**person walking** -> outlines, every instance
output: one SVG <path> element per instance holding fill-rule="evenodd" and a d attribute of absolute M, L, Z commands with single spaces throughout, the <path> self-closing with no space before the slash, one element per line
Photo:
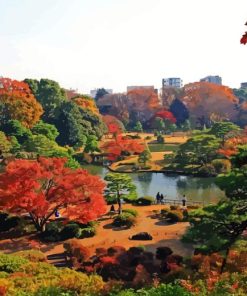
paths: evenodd
<path fill-rule="evenodd" d="M 160 193 L 158 192 L 156 196 L 156 203 L 159 204 L 160 202 Z"/>
<path fill-rule="evenodd" d="M 186 206 L 186 202 L 187 200 L 185 195 L 183 195 L 182 202 L 182 206 L 185 207 Z"/>
<path fill-rule="evenodd" d="M 164 202 L 164 197 L 162 193 L 160 196 L 160 201 L 162 205 Z"/>

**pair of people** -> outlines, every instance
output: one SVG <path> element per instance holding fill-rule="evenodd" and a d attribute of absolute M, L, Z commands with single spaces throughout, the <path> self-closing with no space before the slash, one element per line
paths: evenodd
<path fill-rule="evenodd" d="M 156 202 L 157 204 L 162 203 L 163 203 L 164 197 L 162 193 L 160 195 L 159 191 L 156 196 Z"/>

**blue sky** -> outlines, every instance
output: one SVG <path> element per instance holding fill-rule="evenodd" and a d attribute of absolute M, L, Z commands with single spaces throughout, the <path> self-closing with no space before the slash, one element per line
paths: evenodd
<path fill-rule="evenodd" d="M 241 36 L 247 28 L 244 24 L 247 20 L 247 0 L 99 0 L 0 0 L 0 75 L 17 79 L 32 78 L 48 78 L 56 80 L 63 86 L 69 88 L 78 88 L 81 92 L 88 93 L 90 89 L 97 87 L 112 88 L 116 91 L 125 91 L 127 85 L 154 85 L 159 89 L 162 77 L 181 77 L 185 83 L 196 81 L 209 74 L 222 76 L 224 84 L 234 87 L 238 87 L 240 82 L 247 81 L 247 46 L 240 45 L 239 41 Z"/>

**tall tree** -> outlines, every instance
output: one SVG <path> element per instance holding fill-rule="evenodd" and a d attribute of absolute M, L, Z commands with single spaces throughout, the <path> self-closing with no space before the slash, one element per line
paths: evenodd
<path fill-rule="evenodd" d="M 38 231 L 43 232 L 47 223 L 57 210 L 63 211 L 63 217 L 69 220 L 73 219 L 83 223 L 94 220 L 104 213 L 106 209 L 103 195 L 104 183 L 99 177 L 90 175 L 87 171 L 82 169 L 72 170 L 64 166 L 67 159 L 57 158 L 39 158 L 39 161 L 17 160 L 9 163 L 6 168 L 4 173 L 0 174 L 0 209 L 19 215 L 29 213 L 34 225 Z"/>
<path fill-rule="evenodd" d="M 10 120 L 19 120 L 24 126 L 29 128 L 33 126 L 40 118 L 43 112 L 42 107 L 33 95 L 29 87 L 26 83 L 14 80 L 7 78 L 0 78 L 0 119 L 1 125 L 6 123 Z"/>
<path fill-rule="evenodd" d="M 105 95 L 109 93 L 103 88 L 99 88 L 97 91 L 96 95 L 95 96 L 95 100 L 97 101 Z"/>
<path fill-rule="evenodd" d="M 43 107 L 44 111 L 42 118 L 45 122 L 53 122 L 53 120 L 57 117 L 59 112 L 59 108 L 61 105 L 66 99 L 66 95 L 65 91 L 61 88 L 57 82 L 52 80 L 46 79 L 42 79 L 39 81 L 31 79 L 25 79 L 25 82 L 29 85 L 37 99 Z"/>
<path fill-rule="evenodd" d="M 185 143 L 181 145 L 180 146 L 178 151 L 177 152 L 176 159 L 179 163 L 188 164 L 193 164 L 204 165 L 211 162 L 214 158 L 215 159 L 218 153 L 218 150 L 220 146 L 220 139 L 217 138 L 213 135 L 199 135 L 191 138 Z"/>
<path fill-rule="evenodd" d="M 73 98 L 72 97 L 72 101 L 76 103 L 77 105 L 83 109 L 89 110 L 90 111 L 94 114 L 99 116 L 99 111 L 93 98 L 89 96 L 85 95 L 80 95 Z"/>
<path fill-rule="evenodd" d="M 231 122 L 215 122 L 209 131 L 209 134 L 212 134 L 219 138 L 221 138 L 223 142 L 225 141 L 225 137 L 231 132 L 236 132 L 240 131 L 240 127 Z"/>
<path fill-rule="evenodd" d="M 202 127 L 205 123 L 209 127 L 214 122 L 226 120 L 234 121 L 237 117 L 237 105 L 239 101 L 231 89 L 225 86 L 219 85 L 213 83 L 203 82 L 196 82 L 185 85 L 183 89 L 183 94 L 181 99 L 188 109 L 192 118 L 195 118 Z"/>
<path fill-rule="evenodd" d="M 189 112 L 187 108 L 179 99 L 175 99 L 170 106 L 170 110 L 176 119 L 176 123 L 180 126 L 180 125 L 185 123 L 185 122 L 189 117 Z"/>
<path fill-rule="evenodd" d="M 118 210 L 119 214 L 123 213 L 122 212 L 122 206 L 121 199 L 130 197 L 131 195 L 131 198 L 136 197 L 136 186 L 134 185 L 130 176 L 126 174 L 114 173 L 108 173 L 105 178 L 107 182 L 107 187 L 105 191 L 106 199 L 107 197 L 114 198 L 117 202 L 119 207 Z"/>

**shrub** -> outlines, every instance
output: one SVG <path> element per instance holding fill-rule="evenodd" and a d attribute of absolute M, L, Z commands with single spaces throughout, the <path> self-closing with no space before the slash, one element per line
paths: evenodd
<path fill-rule="evenodd" d="M 161 144 L 163 144 L 165 141 L 163 136 L 162 135 L 158 135 L 157 138 L 157 142 Z"/>
<path fill-rule="evenodd" d="M 19 257 L 14 255 L 9 255 L 0 253 L 0 271 L 4 271 L 10 273 L 15 272 L 19 270 L 21 266 L 29 262 L 28 261 L 28 260 L 24 258 Z"/>
<path fill-rule="evenodd" d="M 136 223 L 136 219 L 132 214 L 128 213 L 123 213 L 118 215 L 114 218 L 113 223 L 113 225 L 119 227 L 123 226 L 130 227 L 134 226 Z"/>
<path fill-rule="evenodd" d="M 167 213 L 166 218 L 169 222 L 173 223 L 180 222 L 183 220 L 183 213 L 180 211 L 171 211 Z"/>
<path fill-rule="evenodd" d="M 199 209 L 199 205 L 188 205 L 187 208 L 188 209 L 192 210 L 197 209 Z"/>
<path fill-rule="evenodd" d="M 156 258 L 159 260 L 165 260 L 168 256 L 172 254 L 174 252 L 170 249 L 172 248 L 166 247 L 158 247 L 156 250 Z"/>
<path fill-rule="evenodd" d="M 108 256 L 113 256 L 118 255 L 127 251 L 126 250 L 124 247 L 120 246 L 114 246 L 109 248 L 108 247 L 107 252 Z"/>
<path fill-rule="evenodd" d="M 20 221 L 20 218 L 15 216 L 12 216 L 12 217 L 5 213 L 1 212 L 0 215 L 0 232 L 9 231 L 11 229 L 16 227 Z"/>
<path fill-rule="evenodd" d="M 42 287 L 36 292 L 34 296 L 76 296 L 75 292 L 70 291 L 63 289 L 59 287 L 55 287 L 51 286 L 52 287 Z"/>
<path fill-rule="evenodd" d="M 151 240 L 153 239 L 151 235 L 147 232 L 141 232 L 137 234 L 136 234 L 131 237 L 131 240 Z"/>
<path fill-rule="evenodd" d="M 230 172 L 231 168 L 231 164 L 230 160 L 226 159 L 216 159 L 211 162 L 211 163 L 214 168 L 216 173 L 218 174 L 222 173 L 226 173 Z"/>
<path fill-rule="evenodd" d="M 211 164 L 207 164 L 205 165 L 200 168 L 199 168 L 198 172 L 201 173 L 199 174 L 206 177 L 211 176 L 215 176 L 216 174 L 216 172 L 214 166 Z"/>
<path fill-rule="evenodd" d="M 179 208 L 179 206 L 177 205 L 170 205 L 170 210 L 174 211 L 172 210 L 178 210 Z"/>
<path fill-rule="evenodd" d="M 136 205 L 150 205 L 154 202 L 154 198 L 150 196 L 146 196 L 138 198 L 135 202 Z"/>
<path fill-rule="evenodd" d="M 161 217 L 166 217 L 167 213 L 168 215 L 169 210 L 167 209 L 161 209 L 161 212 L 160 210 Z"/>
<path fill-rule="evenodd" d="M 87 259 L 89 257 L 90 253 L 89 249 L 87 247 L 83 246 L 79 239 L 71 239 L 64 243 L 64 248 L 70 257 L 74 257 L 77 261 L 77 262 L 81 263 Z"/>
<path fill-rule="evenodd" d="M 24 258 L 32 262 L 47 262 L 46 255 L 40 251 L 36 250 L 23 250 L 25 251 L 20 251 L 13 254 L 16 256 L 20 256 L 18 257 Z"/>
<path fill-rule="evenodd" d="M 60 234 L 60 239 L 63 240 L 64 240 L 76 237 L 79 238 L 80 236 L 80 231 L 79 233 L 80 227 L 78 224 L 74 223 L 70 223 L 66 225 L 65 226 L 61 231 Z"/>
<path fill-rule="evenodd" d="M 145 139 L 147 140 L 151 140 L 153 138 L 150 136 L 146 136 Z"/>
<path fill-rule="evenodd" d="M 138 215 L 138 211 L 134 209 L 123 209 L 122 213 L 123 212 L 124 213 L 128 213 L 135 217 L 139 216 Z"/>

